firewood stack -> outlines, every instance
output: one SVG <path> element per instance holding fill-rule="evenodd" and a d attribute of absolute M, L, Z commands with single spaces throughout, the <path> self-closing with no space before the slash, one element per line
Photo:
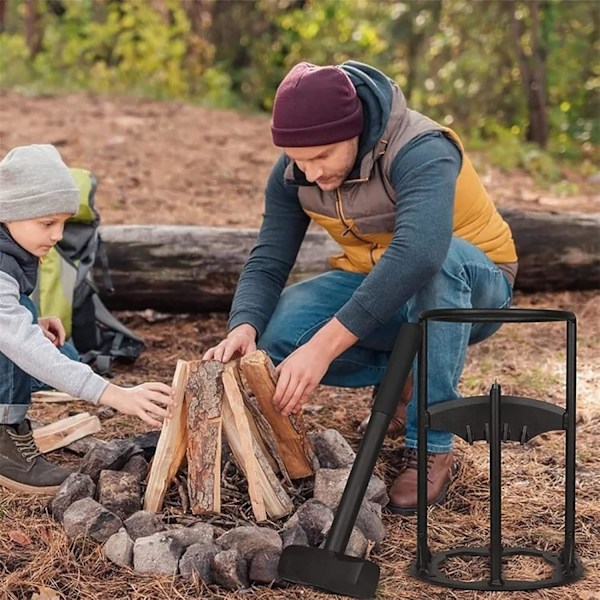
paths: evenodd
<path fill-rule="evenodd" d="M 305 431 L 301 415 L 283 416 L 272 403 L 275 387 L 275 370 L 268 356 L 260 350 L 225 365 L 217 361 L 178 361 L 173 381 L 177 404 L 173 418 L 164 422 L 149 474 L 143 509 L 160 512 L 169 485 L 187 458 L 187 486 L 191 512 L 196 515 L 221 513 L 221 461 L 222 435 L 226 439 L 235 461 L 247 480 L 252 511 L 257 522 L 280 518 L 292 512 L 293 504 L 287 490 L 294 480 L 312 476 L 315 462 L 313 450 Z"/>

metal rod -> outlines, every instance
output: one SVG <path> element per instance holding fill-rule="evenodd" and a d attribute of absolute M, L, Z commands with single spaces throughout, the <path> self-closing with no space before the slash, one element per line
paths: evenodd
<path fill-rule="evenodd" d="M 425 420 L 427 407 L 427 359 L 428 321 L 421 319 L 422 329 L 422 341 L 418 359 L 418 402 L 417 411 L 418 443 L 417 502 L 417 569 L 427 571 L 430 559 L 427 536 L 427 433 Z"/>
<path fill-rule="evenodd" d="M 467 322 L 473 323 L 480 322 L 494 322 L 505 323 L 510 322 L 514 323 L 535 322 L 568 321 L 575 319 L 574 313 L 566 311 L 539 309 L 521 309 L 511 308 L 509 309 L 439 309 L 424 311 L 419 318 L 434 321 Z"/>
<path fill-rule="evenodd" d="M 566 386 L 566 418 L 567 422 L 565 450 L 565 525 L 564 560 L 565 574 L 570 575 L 575 564 L 575 481 L 576 459 L 576 320 L 574 318 L 567 322 Z"/>
<path fill-rule="evenodd" d="M 495 381 L 491 388 L 490 395 L 490 471 L 489 479 L 490 499 L 490 586 L 502 586 L 502 550 L 501 527 L 501 386 Z"/>
<path fill-rule="evenodd" d="M 421 343 L 421 325 L 404 323 L 399 331 L 385 372 L 375 399 L 369 421 L 343 492 L 332 526 L 325 545 L 325 549 L 340 553 L 344 553 L 367 488 L 389 424 L 400 400 L 401 394 L 411 371 L 413 362 Z"/>
<path fill-rule="evenodd" d="M 382 413 L 372 413 L 358 452 L 336 512 L 336 516 L 333 523 L 325 544 L 325 549 L 340 553 L 344 553 L 358 514 L 360 507 L 374 468 L 390 420 L 388 416 Z"/>

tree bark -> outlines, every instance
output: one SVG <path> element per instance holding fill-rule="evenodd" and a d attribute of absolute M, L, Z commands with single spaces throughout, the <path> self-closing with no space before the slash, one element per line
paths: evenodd
<path fill-rule="evenodd" d="M 194 515 L 221 513 L 221 470 L 222 406 L 223 386 L 221 378 L 224 366 L 216 361 L 190 361 L 189 366 L 189 375 L 185 395 L 187 415 L 187 438 L 188 490 L 191 511 Z"/>
<path fill-rule="evenodd" d="M 101 232 L 107 251 L 115 293 L 107 296 L 101 285 L 102 273 L 100 265 L 96 266 L 95 279 L 100 288 L 100 295 L 110 309 L 135 310 L 150 308 L 165 312 L 225 312 L 229 309 L 239 275 L 257 236 L 256 229 L 174 226 L 119 226 L 102 226 Z M 544 291 L 600 288 L 600 215 L 593 214 L 524 212 L 505 208 L 501 213 L 510 225 L 516 242 L 519 261 L 516 288 L 525 291 Z M 329 270 L 328 256 L 339 252 L 339 248 L 324 231 L 308 231 L 289 281 L 294 282 Z"/>

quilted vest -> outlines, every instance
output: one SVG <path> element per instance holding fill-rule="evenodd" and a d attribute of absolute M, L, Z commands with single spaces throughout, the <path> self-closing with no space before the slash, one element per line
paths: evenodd
<path fill-rule="evenodd" d="M 398 207 L 402 210 L 402 190 L 395 191 L 390 180 L 391 165 L 398 152 L 414 138 L 428 131 L 441 131 L 459 147 L 462 155 L 462 165 L 456 184 L 454 211 L 453 234 L 475 245 L 504 270 L 512 281 L 516 270 L 517 255 L 510 228 L 499 213 L 483 186 L 457 134 L 415 111 L 407 108 L 403 94 L 394 83 L 394 94 L 389 121 L 380 142 L 361 161 L 358 178 L 347 181 L 335 191 L 323 191 L 315 185 L 298 187 L 298 196 L 302 207 L 308 216 L 325 228 L 342 249 L 343 253 L 330 257 L 331 267 L 353 272 L 368 273 L 381 257 L 391 241 Z M 286 179 L 293 179 L 293 165 L 291 161 L 285 172 Z"/>

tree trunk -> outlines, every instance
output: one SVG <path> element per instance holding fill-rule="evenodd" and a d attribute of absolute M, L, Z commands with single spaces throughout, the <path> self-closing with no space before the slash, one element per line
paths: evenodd
<path fill-rule="evenodd" d="M 43 31 L 40 13 L 38 8 L 38 4 L 36 0 L 27 0 L 26 5 L 25 23 L 26 35 L 26 39 L 31 59 L 33 59 L 40 51 L 42 47 Z"/>
<path fill-rule="evenodd" d="M 527 132 L 527 140 L 536 143 L 542 148 L 546 146 L 549 132 L 547 112 L 546 71 L 546 49 L 543 42 L 540 38 L 540 13 L 538 0 L 534 0 L 529 5 L 531 20 L 531 46 L 529 57 L 526 51 L 526 45 L 523 39 L 524 32 L 523 21 L 518 19 L 516 15 L 516 6 L 512 6 L 512 15 L 513 31 L 518 58 L 522 81 L 527 95 L 529 115 L 529 124 Z"/>
<path fill-rule="evenodd" d="M 228 311 L 239 275 L 257 236 L 257 230 L 228 228 L 181 226 L 115 226 L 102 226 L 101 232 L 109 258 L 110 272 L 115 288 L 114 295 L 107 296 L 101 287 L 102 275 L 100 265 L 96 267 L 95 276 L 103 299 L 109 308 L 134 310 L 150 308 L 166 312 L 199 312 Z M 539 213 L 505 209 L 500 211 L 510 225 L 516 241 L 519 263 L 516 288 L 526 291 L 543 291 L 600 288 L 600 216 L 571 213 Z M 329 270 L 328 257 L 340 251 L 337 245 L 324 231 L 308 231 L 289 281 L 294 282 Z"/>
<path fill-rule="evenodd" d="M 0 33 L 4 32 L 6 28 L 6 16 L 7 12 L 8 0 L 0 0 Z"/>

